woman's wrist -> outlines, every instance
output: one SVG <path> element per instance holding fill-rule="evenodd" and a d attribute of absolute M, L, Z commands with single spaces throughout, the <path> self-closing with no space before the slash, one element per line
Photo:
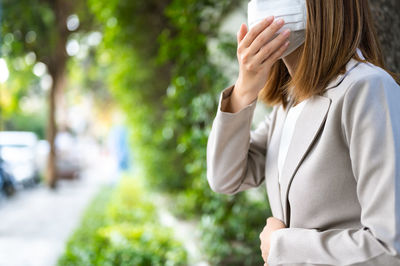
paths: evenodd
<path fill-rule="evenodd" d="M 246 90 L 239 82 L 236 82 L 234 86 L 229 100 L 229 104 L 227 106 L 227 111 L 230 112 L 234 113 L 238 112 L 255 101 L 257 98 L 257 94 L 256 94 L 250 90 Z"/>

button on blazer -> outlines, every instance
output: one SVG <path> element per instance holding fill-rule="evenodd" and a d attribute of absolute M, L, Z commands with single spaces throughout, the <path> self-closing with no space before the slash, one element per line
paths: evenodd
<path fill-rule="evenodd" d="M 281 106 L 275 106 L 267 117 L 255 130 L 251 130 L 251 122 L 256 104 L 256 100 L 237 113 L 222 112 L 233 89 L 233 85 L 223 90 L 219 98 L 218 110 L 212 126 L 207 145 L 207 179 L 212 190 L 219 193 L 232 194 L 260 185 L 265 181 L 269 201 L 273 216 L 283 221 L 287 227 L 272 233 L 268 265 L 400 265 L 400 87 L 389 74 L 377 66 L 351 59 L 346 67 L 346 72 L 329 83 L 324 94 L 311 97 L 298 118 L 285 162 L 280 185 L 278 181 L 278 170 L 277 161 L 280 139 L 287 111 Z"/>

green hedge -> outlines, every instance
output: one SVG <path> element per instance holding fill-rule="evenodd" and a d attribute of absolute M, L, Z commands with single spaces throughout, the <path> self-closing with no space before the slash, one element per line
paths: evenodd
<path fill-rule="evenodd" d="M 105 188 L 100 191 L 88 208 L 79 227 L 68 241 L 65 252 L 58 262 L 58 266 L 81 265 L 100 265 L 105 266 L 110 265 L 152 265 L 186 265 L 187 257 L 186 252 L 180 243 L 173 239 L 171 230 L 160 225 L 156 211 L 156 207 L 146 195 L 144 189 L 138 180 L 133 178 L 124 178 L 117 189 Z"/>

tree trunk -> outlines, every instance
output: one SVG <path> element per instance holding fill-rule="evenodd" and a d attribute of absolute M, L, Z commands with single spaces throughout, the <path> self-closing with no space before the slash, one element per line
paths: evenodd
<path fill-rule="evenodd" d="M 49 110 L 48 123 L 47 136 L 50 147 L 48 162 L 46 181 L 51 188 L 55 188 L 57 183 L 57 171 L 56 166 L 57 158 L 55 140 L 58 131 L 57 128 L 57 103 L 58 93 L 62 93 L 62 88 L 65 84 L 65 70 L 68 57 L 65 49 L 69 33 L 69 32 L 66 26 L 66 21 L 70 10 L 71 2 L 67 0 L 56 0 L 51 3 L 56 18 L 57 26 L 57 37 L 55 49 L 49 61 L 50 61 L 48 65 L 49 73 L 54 81 L 49 95 Z"/>
<path fill-rule="evenodd" d="M 63 92 L 63 88 L 65 85 L 65 74 L 60 72 L 60 76 L 53 77 L 53 84 L 49 96 L 49 107 L 48 126 L 48 130 L 47 134 L 50 147 L 50 151 L 48 161 L 47 184 L 48 182 L 49 187 L 54 188 L 56 187 L 57 177 L 57 169 L 56 165 L 57 161 L 57 157 L 55 141 L 58 132 L 57 105 L 59 97 L 59 94 Z"/>
<path fill-rule="evenodd" d="M 375 23 L 382 46 L 385 58 L 386 66 L 392 71 L 396 73 L 400 73 L 400 17 L 398 13 L 400 9 L 400 0 L 370 0 L 369 2 L 375 19 Z"/>
<path fill-rule="evenodd" d="M 57 132 L 57 127 L 55 115 L 56 111 L 56 86 L 57 88 L 56 81 L 53 77 L 53 84 L 49 96 L 49 112 L 48 121 L 47 138 L 50 146 L 50 150 L 48 160 L 47 174 L 46 179 L 47 183 L 51 188 L 55 188 L 57 179 L 56 166 L 56 154 L 55 139 Z"/>

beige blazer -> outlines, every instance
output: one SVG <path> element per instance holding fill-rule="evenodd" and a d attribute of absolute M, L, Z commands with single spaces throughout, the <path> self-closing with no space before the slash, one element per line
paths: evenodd
<path fill-rule="evenodd" d="M 210 186 L 215 192 L 233 194 L 265 183 L 273 216 L 284 221 L 287 227 L 272 233 L 270 254 L 267 261 L 269 265 L 400 265 L 400 88 L 388 73 L 371 64 L 361 63 L 352 59 L 346 66 L 346 72 L 331 82 L 323 96 L 314 96 L 307 102 L 297 122 L 284 167 L 280 186 L 278 182 L 277 160 L 281 133 L 287 111 L 277 105 L 255 131 L 250 130 L 253 113 L 256 105 L 256 100 L 236 114 L 221 111 L 234 86 L 226 88 L 221 94 L 217 113 L 209 137 L 207 147 L 207 178 Z"/>

